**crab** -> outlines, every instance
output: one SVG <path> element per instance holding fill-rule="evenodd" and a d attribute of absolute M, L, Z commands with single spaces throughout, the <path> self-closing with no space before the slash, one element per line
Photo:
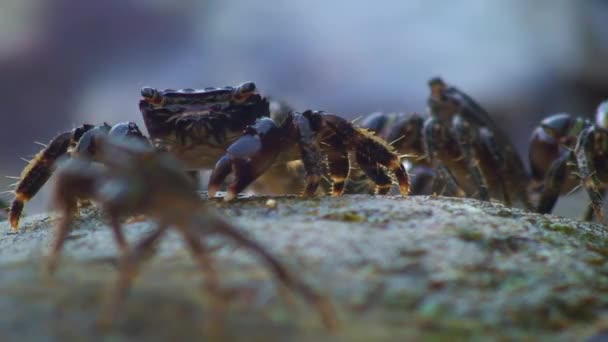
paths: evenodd
<path fill-rule="evenodd" d="M 186 170 L 191 171 L 213 169 L 209 187 L 211 196 L 215 194 L 221 183 L 233 169 L 235 176 L 224 199 L 231 200 L 276 162 L 302 159 L 305 165 L 307 185 L 304 194 L 312 196 L 326 168 L 326 155 L 329 162 L 329 172 L 334 184 L 332 194 L 340 195 L 349 172 L 348 151 L 355 151 L 359 165 L 378 186 L 378 192 L 383 193 L 389 190 L 393 181 L 386 171 L 390 171 L 398 181 L 401 192 L 406 195 L 410 189 L 407 174 L 399 161 L 399 157 L 383 140 L 364 130 L 358 128 L 339 116 L 322 112 L 286 113 L 276 122 L 269 117 L 269 101 L 256 92 L 256 85 L 252 82 L 247 82 L 235 87 L 170 90 L 159 90 L 148 87 L 142 89 L 139 107 L 149 134 L 149 141 L 156 149 L 172 153 L 183 163 Z M 56 160 L 63 155 L 72 155 L 82 137 L 90 130 L 110 132 L 115 129 L 105 125 L 100 126 L 86 125 L 58 135 L 25 168 L 14 192 L 15 196 L 10 208 L 10 221 L 13 229 L 17 229 L 20 216 L 25 202 L 35 195 L 52 174 Z M 118 131 L 125 134 L 124 128 Z"/>
<path fill-rule="evenodd" d="M 58 168 L 56 185 L 53 195 L 53 202 L 60 214 L 56 235 L 47 264 L 48 273 L 52 275 L 56 269 L 60 253 L 73 223 L 73 212 L 78 199 L 87 198 L 92 200 L 98 205 L 108 218 L 118 244 L 123 253 L 119 263 L 118 278 L 109 304 L 99 317 L 98 323 L 106 328 L 119 310 L 141 265 L 168 229 L 174 229 L 180 234 L 205 277 L 205 288 L 211 296 L 221 296 L 218 286 L 217 277 L 206 241 L 208 237 L 216 235 L 226 238 L 236 245 L 249 251 L 261 259 L 280 284 L 293 291 L 318 310 L 323 323 L 329 329 L 333 329 L 337 323 L 331 302 L 303 282 L 260 244 L 248 237 L 237 228 L 210 210 L 198 194 L 196 186 L 192 180 L 183 170 L 181 163 L 168 153 L 160 152 L 144 143 L 102 135 L 95 138 L 96 159 L 85 157 L 68 159 Z M 121 219 L 132 215 L 142 215 L 156 222 L 155 229 L 129 249 L 122 235 Z"/>
<path fill-rule="evenodd" d="M 200 94 L 194 91 L 158 91 L 147 87 L 141 92 L 144 98 L 139 104 L 151 138 L 156 145 L 173 153 L 191 169 L 205 169 L 215 163 L 209 182 L 209 196 L 213 196 L 230 173 L 234 173 L 234 178 L 228 188 L 224 199 L 228 201 L 233 199 L 250 184 L 275 163 L 301 159 L 305 169 L 306 185 L 303 195 L 312 196 L 318 187 L 320 179 L 325 173 L 325 158 L 329 164 L 328 171 L 333 184 L 332 195 L 341 195 L 350 169 L 348 151 L 354 151 L 358 163 L 368 177 L 377 184 L 379 194 L 387 192 L 392 185 L 392 180 L 385 170 L 390 171 L 396 179 L 403 194 L 410 192 L 407 174 L 399 161 L 399 156 L 381 139 L 366 131 L 353 126 L 350 122 L 336 115 L 320 111 L 288 112 L 273 118 L 269 117 L 269 102 L 255 92 L 255 84 L 249 82 L 238 87 L 237 96 L 230 97 L 232 103 L 226 104 L 227 98 L 222 94 L 212 97 L 205 95 L 205 102 L 199 100 Z"/>
<path fill-rule="evenodd" d="M 574 116 L 565 113 L 555 114 L 544 119 L 532 134 L 529 152 L 529 158 L 534 181 L 541 184 L 541 193 L 537 208 L 538 213 L 551 213 L 560 194 L 573 192 L 580 187 L 584 187 L 590 199 L 590 203 L 584 215 L 585 220 L 592 220 L 594 215 L 601 222 L 605 222 L 602 210 L 602 202 L 608 183 L 608 100 L 603 102 L 598 106 L 595 117 L 595 123 L 586 118 Z"/>
<path fill-rule="evenodd" d="M 432 161 L 434 166 L 442 168 L 468 196 L 487 201 L 492 198 L 501 199 L 509 207 L 516 200 L 528 209 L 532 208 L 527 191 L 529 177 L 522 162 L 509 138 L 494 122 L 485 110 L 468 95 L 454 87 L 448 85 L 440 78 L 433 78 L 429 82 L 431 92 L 428 101 L 430 116 L 424 123 L 424 140 L 427 157 Z"/>

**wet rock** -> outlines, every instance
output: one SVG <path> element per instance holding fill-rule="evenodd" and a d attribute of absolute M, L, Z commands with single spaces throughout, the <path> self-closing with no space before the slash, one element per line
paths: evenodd
<path fill-rule="evenodd" d="M 214 257 L 221 272 L 222 287 L 239 289 L 226 314 L 225 338 L 237 340 L 406 340 L 428 338 L 472 339 L 500 338 L 515 339 L 527 337 L 572 340 L 597 335 L 605 328 L 608 284 L 608 231 L 604 226 L 506 208 L 502 205 L 463 199 L 423 197 L 376 197 L 358 195 L 335 198 L 249 197 L 230 204 L 215 199 L 210 205 L 265 246 L 319 291 L 331 297 L 338 309 L 342 327 L 335 335 L 327 336 L 313 310 L 299 300 L 284 300 L 264 267 L 255 258 L 222 239 L 213 238 Z M 6 222 L 0 223 L 0 339 L 45 339 L 66 341 L 86 339 L 138 340 L 193 339 L 207 336 L 204 323 L 208 319 L 208 299 L 201 291 L 201 277 L 178 236 L 170 233 L 162 242 L 155 256 L 146 265 L 110 331 L 100 332 L 94 328 L 95 316 L 104 304 L 115 276 L 117 249 L 100 213 L 92 208 L 83 211 L 65 247 L 58 272 L 53 279 L 45 277 L 41 267 L 53 236 L 53 218 L 42 214 L 25 218 L 19 233 L 11 233 Z M 143 221 L 125 224 L 126 237 L 132 243 L 152 229 L 151 222 Z"/>

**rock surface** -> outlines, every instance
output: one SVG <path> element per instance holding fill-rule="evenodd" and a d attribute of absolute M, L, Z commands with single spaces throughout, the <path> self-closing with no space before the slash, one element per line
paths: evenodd
<path fill-rule="evenodd" d="M 318 198 L 274 197 L 275 203 L 267 203 L 268 197 L 244 198 L 234 203 L 211 201 L 221 214 L 264 245 L 311 285 L 332 299 L 338 310 L 342 328 L 331 336 L 323 330 L 315 311 L 296 297 L 280 296 L 271 278 L 259 261 L 222 239 L 213 239 L 214 257 L 221 272 L 222 287 L 238 289 L 239 296 L 233 300 L 226 312 L 225 340 L 322 340 L 351 341 L 440 339 L 463 340 L 494 338 L 517 339 L 583 340 L 593 336 L 599 337 L 608 327 L 608 232 L 605 226 L 528 213 L 496 204 L 464 199 L 421 197 L 376 197 L 354 195 L 337 198 Z M 94 328 L 95 317 L 105 302 L 115 276 L 117 249 L 99 211 L 88 209 L 83 211 L 66 245 L 57 274 L 52 278 L 45 277 L 41 267 L 52 239 L 54 219 L 43 214 L 24 218 L 20 232 L 11 233 L 6 222 L 0 223 L 0 340 L 110 340 L 114 341 L 203 339 L 208 332 L 203 328 L 208 300 L 200 290 L 201 277 L 178 236 L 172 233 L 163 240 L 156 255 L 145 265 L 120 314 L 109 331 L 102 332 Z M 126 223 L 125 230 L 132 244 L 152 228 L 150 222 Z"/>

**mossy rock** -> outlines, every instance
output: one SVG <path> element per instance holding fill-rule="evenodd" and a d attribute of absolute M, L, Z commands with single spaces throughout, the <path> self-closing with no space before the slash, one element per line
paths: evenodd
<path fill-rule="evenodd" d="M 230 204 L 215 200 L 209 204 L 261 243 L 312 286 L 332 299 L 338 310 L 342 328 L 330 336 L 323 329 L 314 310 L 300 300 L 286 300 L 259 261 L 222 239 L 213 239 L 214 255 L 224 288 L 237 288 L 239 294 L 226 310 L 224 340 L 334 340 L 338 341 L 401 340 L 478 340 L 497 339 L 582 340 L 602 333 L 608 326 L 606 311 L 608 307 L 608 232 L 604 226 L 506 208 L 500 204 L 438 197 L 393 197 L 354 195 L 335 198 L 273 197 L 277 204 L 267 206 L 268 197 L 247 197 Z M 24 218 L 19 232 L 11 233 L 6 222 L 0 224 L 3 233 L 0 237 L 0 340 L 150 340 L 197 340 L 209 335 L 209 301 L 201 291 L 201 276 L 178 235 L 171 234 L 162 242 L 156 255 L 145 265 L 120 314 L 109 331 L 98 331 L 94 325 L 96 315 L 105 302 L 116 275 L 116 250 L 110 230 L 97 210 L 89 209 L 83 211 L 66 245 L 57 274 L 52 278 L 45 277 L 42 266 L 52 238 L 54 219 L 43 214 Z M 133 242 L 152 229 L 151 223 L 144 221 L 124 225 L 128 240 Z"/>

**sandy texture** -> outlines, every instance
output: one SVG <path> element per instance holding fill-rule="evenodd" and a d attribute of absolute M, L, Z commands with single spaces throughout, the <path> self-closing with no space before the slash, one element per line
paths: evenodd
<path fill-rule="evenodd" d="M 516 338 L 582 340 L 600 333 L 607 326 L 608 282 L 608 232 L 604 226 L 511 210 L 499 204 L 481 203 L 474 200 L 422 197 L 376 197 L 358 195 L 336 198 L 314 198 L 276 197 L 276 207 L 265 197 L 244 198 L 229 204 L 213 200 L 211 205 L 270 250 L 315 288 L 330 297 L 338 309 L 342 328 L 331 337 L 323 330 L 314 310 L 298 299 L 286 302 L 278 293 L 274 283 L 258 260 L 223 239 L 213 239 L 214 255 L 222 274 L 222 285 L 240 293 L 227 310 L 225 338 L 235 340 L 352 340 L 457 339 Z M 53 235 L 53 219 L 43 214 L 25 218 L 19 233 L 10 233 L 6 221 L 0 224 L 0 339 L 79 340 L 86 337 L 118 341 L 139 339 L 204 338 L 207 331 L 203 328 L 208 300 L 200 289 L 201 277 L 178 236 L 174 233 L 164 239 L 156 256 L 146 264 L 121 313 L 110 331 L 103 333 L 95 330 L 93 323 L 116 275 L 116 250 L 111 233 L 96 210 L 86 209 L 66 245 L 58 273 L 51 280 L 43 275 L 42 265 Z M 134 242 L 151 229 L 150 222 L 126 224 L 125 231 L 130 242 Z"/>

